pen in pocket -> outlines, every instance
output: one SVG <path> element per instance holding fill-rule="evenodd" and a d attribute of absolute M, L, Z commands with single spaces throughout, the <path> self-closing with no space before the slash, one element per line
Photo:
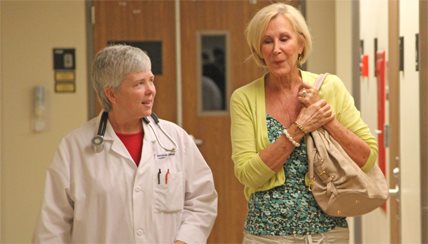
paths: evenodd
<path fill-rule="evenodd" d="M 168 168 L 167 171 L 165 175 L 165 184 L 168 184 L 168 179 L 170 172 L 170 171 Z"/>
<path fill-rule="evenodd" d="M 162 170 L 159 168 L 157 175 L 157 182 L 159 186 L 161 183 L 161 178 Z M 168 168 L 165 174 L 165 184 L 168 184 L 168 179 L 170 176 L 170 172 L 169 168 Z"/>

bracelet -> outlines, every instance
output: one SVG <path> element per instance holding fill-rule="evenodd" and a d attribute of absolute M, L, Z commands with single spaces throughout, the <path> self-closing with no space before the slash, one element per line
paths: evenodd
<path fill-rule="evenodd" d="M 283 133 L 286 137 L 295 147 L 299 147 L 300 145 L 300 143 L 296 142 L 290 135 L 287 130 L 287 129 L 284 128 Z"/>
<path fill-rule="evenodd" d="M 307 134 L 306 130 L 304 130 L 303 126 L 299 123 L 296 121 L 295 120 L 294 125 L 295 123 L 299 130 L 300 130 L 306 135 Z"/>

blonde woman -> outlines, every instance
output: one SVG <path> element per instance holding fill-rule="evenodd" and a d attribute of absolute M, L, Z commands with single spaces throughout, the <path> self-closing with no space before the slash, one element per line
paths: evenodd
<path fill-rule="evenodd" d="M 333 217 L 324 213 L 318 206 L 306 184 L 308 167 L 306 145 L 303 139 L 305 134 L 323 127 L 338 141 L 352 159 L 366 172 L 374 165 L 377 155 L 377 142 L 355 107 L 352 96 L 348 92 L 340 79 L 334 75 L 328 75 L 319 93 L 313 86 L 315 80 L 318 75 L 298 68 L 308 59 L 312 47 L 311 36 L 306 23 L 300 12 L 292 6 L 282 3 L 277 3 L 265 7 L 255 14 L 246 29 L 246 35 L 253 59 L 260 66 L 265 68 L 266 72 L 262 77 L 236 90 L 231 97 L 231 126 L 232 156 L 236 178 L 244 185 L 244 193 L 248 201 L 248 212 L 244 229 L 244 243 L 349 243 L 349 234 L 346 219 L 341 217 Z"/>

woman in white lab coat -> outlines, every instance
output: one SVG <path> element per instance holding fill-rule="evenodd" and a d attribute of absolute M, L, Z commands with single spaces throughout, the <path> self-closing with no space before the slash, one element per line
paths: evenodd
<path fill-rule="evenodd" d="M 168 121 L 160 120 L 158 126 L 154 119 L 150 117 L 156 92 L 154 78 L 149 57 L 140 49 L 124 45 L 114 45 L 103 49 L 96 55 L 92 70 L 92 77 L 95 89 L 106 114 L 103 122 L 100 115 L 67 135 L 63 138 L 47 172 L 44 198 L 38 223 L 35 230 L 33 242 L 40 243 L 205 243 L 214 223 L 217 212 L 217 196 L 211 171 L 191 138 L 182 128 Z"/>

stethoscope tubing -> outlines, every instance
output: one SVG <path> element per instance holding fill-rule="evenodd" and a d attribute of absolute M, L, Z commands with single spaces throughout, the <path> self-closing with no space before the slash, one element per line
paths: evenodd
<path fill-rule="evenodd" d="M 159 124 L 156 124 L 158 127 L 162 132 L 169 140 L 174 146 L 175 147 L 169 148 L 168 148 L 165 146 L 163 144 L 159 139 L 157 134 L 154 129 L 152 125 L 149 123 L 148 125 L 151 129 L 152 130 L 154 135 L 155 135 L 156 139 L 159 144 L 161 148 L 169 152 L 175 152 L 177 147 L 177 145 L 173 139 L 165 132 Z"/>
<path fill-rule="evenodd" d="M 103 150 L 104 148 L 104 137 L 106 130 L 108 118 L 108 112 L 104 111 L 101 116 L 100 123 L 98 129 L 97 135 L 93 137 L 92 141 L 91 139 L 93 149 L 95 152 L 99 152 Z M 174 146 L 170 148 L 167 148 L 160 140 L 155 130 L 151 124 L 149 119 L 147 117 L 143 117 L 143 121 L 150 127 L 157 141 L 161 148 L 169 152 L 174 152 L 176 151 L 178 147 L 176 143 L 164 130 L 160 125 L 160 121 L 158 117 L 154 112 L 150 116 L 161 131 L 168 139 Z"/>

